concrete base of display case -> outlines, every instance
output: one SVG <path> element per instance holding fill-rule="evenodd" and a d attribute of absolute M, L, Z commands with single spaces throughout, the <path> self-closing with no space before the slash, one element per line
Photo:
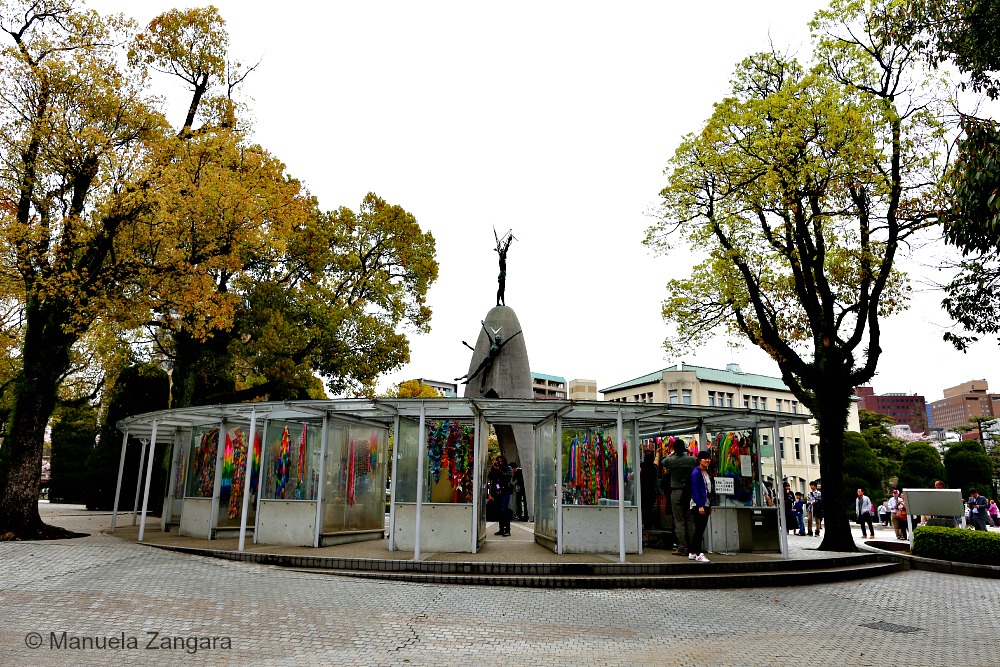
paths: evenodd
<path fill-rule="evenodd" d="M 380 540 L 384 538 L 385 534 L 382 529 L 374 529 L 372 530 L 366 530 L 344 531 L 333 533 L 325 533 L 320 535 L 320 546 L 324 547 L 373 540 Z"/>
<path fill-rule="evenodd" d="M 315 541 L 316 519 L 316 501 L 261 499 L 259 509 L 257 543 L 274 544 L 292 546 L 313 546 Z"/>
<path fill-rule="evenodd" d="M 212 539 L 212 532 L 211 519 L 213 503 L 213 498 L 184 498 L 179 527 L 179 534 L 185 536 Z"/>
<path fill-rule="evenodd" d="M 421 551 L 427 553 L 459 553 L 472 551 L 472 504 L 424 503 L 422 507 L 421 524 Z M 415 548 L 416 503 L 396 503 L 395 508 L 395 531 L 394 542 L 396 550 L 411 551 Z"/>
<path fill-rule="evenodd" d="M 564 505 L 563 510 L 563 553 L 618 553 L 620 545 L 619 538 L 619 507 L 595 505 L 590 506 Z M 635 506 L 624 507 L 625 521 L 625 553 L 638 553 L 640 534 L 638 528 L 638 510 Z"/>

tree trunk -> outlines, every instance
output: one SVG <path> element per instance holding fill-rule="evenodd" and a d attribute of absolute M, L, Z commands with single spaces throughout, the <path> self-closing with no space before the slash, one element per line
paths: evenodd
<path fill-rule="evenodd" d="M 849 508 L 844 506 L 844 436 L 850 404 L 851 389 L 838 388 L 839 382 L 815 392 L 815 403 L 812 407 L 814 416 L 817 420 L 822 454 L 820 464 L 825 531 L 818 550 L 827 551 L 850 552 L 857 551 L 848 514 Z"/>
<path fill-rule="evenodd" d="M 25 337 L 22 352 L 22 369 L 15 378 L 13 390 L 13 405 L 8 432 L 3 444 L 0 477 L 4 484 L 0 496 L 0 539 L 38 539 L 67 536 L 69 532 L 42 524 L 38 510 L 38 503 L 42 456 L 45 430 L 54 408 L 60 378 L 69 367 L 69 352 L 75 337 L 63 330 L 62 323 L 55 321 L 50 312 L 29 301 L 27 305 Z"/>

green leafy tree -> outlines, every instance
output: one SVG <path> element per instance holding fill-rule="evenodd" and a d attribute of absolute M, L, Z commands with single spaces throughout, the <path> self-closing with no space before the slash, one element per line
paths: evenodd
<path fill-rule="evenodd" d="M 159 348 L 173 362 L 175 407 L 266 398 L 273 400 L 324 397 L 322 378 L 333 393 L 372 393 L 376 377 L 407 362 L 410 351 L 403 327 L 426 332 L 430 315 L 425 294 L 438 275 L 433 236 L 421 230 L 412 214 L 369 193 L 356 212 L 346 208 L 323 213 L 299 182 L 287 176 L 281 163 L 262 148 L 246 141 L 233 93 L 249 71 L 228 60 L 226 25 L 214 8 L 171 11 L 155 19 L 135 43 L 133 58 L 183 81 L 191 95 L 185 119 L 170 150 L 170 168 L 162 171 L 156 209 L 163 225 L 174 230 L 174 243 L 157 248 L 163 279 L 156 285 L 157 313 L 153 323 Z"/>
<path fill-rule="evenodd" d="M 883 477 L 881 485 L 884 489 L 895 485 L 895 479 L 899 473 L 899 467 L 906 442 L 893 436 L 888 427 L 895 423 L 891 417 L 877 412 L 861 409 L 859 413 L 859 418 L 862 434 L 878 458 Z"/>
<path fill-rule="evenodd" d="M 983 447 L 979 442 L 971 440 L 964 440 L 950 446 L 945 452 L 943 458 L 947 476 L 948 485 L 953 488 L 960 488 L 966 497 L 970 488 L 975 488 L 985 495 L 991 495 L 993 484 L 992 463 Z"/>
<path fill-rule="evenodd" d="M 885 495 L 881 485 L 882 475 L 882 469 L 875 453 L 861 433 L 849 431 L 844 433 L 844 455 L 843 474 L 842 507 L 850 513 L 855 507 L 856 492 L 858 488 L 862 488 L 876 506 L 881 503 Z M 824 487 L 828 486 L 824 478 Z"/>
<path fill-rule="evenodd" d="M 941 454 L 932 445 L 922 442 L 912 442 L 906 446 L 900 466 L 898 488 L 932 488 L 935 480 L 944 480 L 946 476 L 946 471 L 942 462 Z"/>
<path fill-rule="evenodd" d="M 946 241 L 961 250 L 964 256 L 953 279 L 945 288 L 946 298 L 941 303 L 959 327 L 945 333 L 943 337 L 964 352 L 983 335 L 996 335 L 1000 329 L 1000 262 L 997 258 L 1000 247 L 1000 165 L 996 159 L 1000 148 L 1000 130 L 993 119 L 963 114 L 961 121 L 962 136 L 957 145 L 957 158 L 948 175 L 949 199 L 942 209 Z M 935 64 L 949 63 L 968 77 L 960 84 L 996 99 L 1000 93 L 1000 0 L 911 0 L 897 4 L 894 27 L 899 39 L 909 40 Z"/>
<path fill-rule="evenodd" d="M 836 1 L 813 22 L 817 61 L 809 67 L 775 52 L 750 55 L 735 70 L 730 95 L 720 101 L 700 133 L 686 136 L 669 165 L 662 222 L 649 230 L 645 243 L 662 252 L 673 251 L 675 234 L 705 255 L 687 278 L 670 281 L 662 312 L 676 333 L 667 342 L 668 351 L 676 352 L 724 330 L 761 348 L 777 362 L 784 382 L 818 421 L 824 491 L 832 503 L 821 550 L 854 551 L 844 500 L 844 433 L 853 388 L 873 378 L 881 353 L 880 319 L 905 307 L 908 287 L 904 276 L 894 268 L 902 243 L 935 218 L 926 201 L 936 192 L 937 172 L 932 147 L 942 131 L 931 111 L 937 90 L 924 81 L 914 49 L 895 43 L 889 31 L 872 27 L 886 22 L 883 3 Z"/>

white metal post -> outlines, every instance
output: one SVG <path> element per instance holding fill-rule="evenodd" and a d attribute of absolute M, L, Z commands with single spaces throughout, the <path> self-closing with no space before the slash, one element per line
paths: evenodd
<path fill-rule="evenodd" d="M 558 554 L 563 554 L 563 532 L 562 528 L 563 516 L 563 501 L 562 482 L 563 478 L 562 455 L 562 420 L 561 416 L 556 416 L 556 473 L 555 488 L 556 530 L 556 550 Z M 536 511 L 536 521 L 537 519 L 537 509 Z"/>
<path fill-rule="evenodd" d="M 395 503 L 397 484 L 397 460 L 400 454 L 400 418 L 397 413 L 394 419 L 393 444 L 393 451 L 391 467 L 390 484 L 390 517 L 388 545 L 388 551 L 395 551 L 395 523 L 396 507 Z"/>
<path fill-rule="evenodd" d="M 171 439 L 170 456 L 171 463 L 167 480 L 167 491 L 161 519 L 161 530 L 166 533 L 169 523 L 172 518 L 172 512 L 174 493 L 174 481 L 178 466 L 177 455 L 177 439 L 178 430 L 175 426 Z"/>
<path fill-rule="evenodd" d="M 325 467 L 328 444 L 329 418 L 329 413 L 325 412 L 323 417 L 321 439 L 321 447 L 318 486 L 316 490 L 316 515 L 314 539 L 314 547 L 320 547 L 320 537 L 322 533 L 322 513 L 323 491 L 325 484 Z M 342 442 L 342 446 L 347 444 Z"/>
<path fill-rule="evenodd" d="M 145 488 L 143 498 L 141 520 L 139 528 L 138 541 L 142 541 L 144 537 L 144 529 L 151 483 L 151 477 L 155 456 L 154 457 L 158 423 L 155 418 L 152 423 L 152 431 L 149 446 L 149 453 L 147 465 Z"/>
<path fill-rule="evenodd" d="M 225 446 L 225 438 L 227 434 L 226 418 L 223 418 L 219 428 L 217 443 L 217 453 L 215 465 L 213 493 L 211 504 L 209 532 L 206 539 L 213 539 L 215 530 L 217 526 L 221 492 L 222 478 L 222 472 L 224 460 Z"/>
<path fill-rule="evenodd" d="M 257 496 L 255 515 L 255 524 L 253 541 L 256 545 L 259 526 L 260 506 L 264 484 L 264 475 L 266 455 L 266 436 L 269 418 L 265 417 L 262 428 L 261 445 L 261 452 L 258 475 Z"/>
<path fill-rule="evenodd" d="M 624 508 L 624 459 L 622 441 L 623 432 L 622 421 L 622 414 L 620 410 L 617 412 L 616 429 L 616 447 L 618 458 L 617 474 L 618 492 L 619 541 L 620 553 L 620 562 L 625 562 L 625 531 Z"/>
<path fill-rule="evenodd" d="M 121 451 L 118 475 L 112 516 L 111 533 L 115 532 L 117 516 L 120 498 L 120 494 L 125 462 L 128 437 L 128 429 L 126 428 L 124 432 Z"/>
<path fill-rule="evenodd" d="M 132 526 L 136 525 L 137 516 L 139 508 L 142 477 L 145 466 L 146 453 L 148 442 L 140 439 L 140 459 L 137 477 L 134 499 L 134 504 L 132 514 Z"/>
<path fill-rule="evenodd" d="M 245 542 L 250 494 L 250 482 L 251 478 L 254 449 L 254 443 L 256 424 L 256 413 L 255 408 L 252 408 L 247 442 L 247 458 L 244 476 L 244 484 L 241 514 L 240 535 L 238 549 L 241 553 L 245 548 Z"/>
<path fill-rule="evenodd" d="M 480 418 L 478 412 L 475 412 L 476 418 L 475 422 L 473 452 L 473 483 L 472 506 L 472 528 L 471 532 L 472 536 L 472 553 L 477 553 L 478 549 L 478 532 L 479 490 L 481 482 L 480 459 L 479 448 L 481 439 Z"/>
<path fill-rule="evenodd" d="M 638 419 L 633 419 L 632 456 L 636 460 L 636 465 L 633 469 L 633 477 L 635 481 L 635 490 L 633 496 L 633 500 L 638 499 L 639 514 L 637 514 L 637 519 L 636 530 L 639 537 L 638 542 L 638 554 L 643 554 L 642 526 L 641 507 L 642 490 L 640 484 L 640 476 L 638 468 L 641 462 L 639 439 L 639 430 Z M 654 504 L 654 512 L 658 511 Z"/>
<path fill-rule="evenodd" d="M 421 401 L 419 413 L 418 449 L 417 472 L 417 490 L 415 510 L 415 538 L 414 561 L 419 561 L 421 557 L 420 546 L 421 548 L 421 523 L 423 487 L 424 463 L 426 456 L 425 411 L 425 405 Z"/>
<path fill-rule="evenodd" d="M 776 475 L 777 479 L 775 485 L 776 505 L 778 513 L 779 535 L 779 541 L 782 555 L 786 558 L 789 558 L 785 505 L 786 501 L 784 495 L 783 484 L 782 456 L 783 452 L 780 444 L 779 427 L 776 419 L 773 426 L 774 445 L 776 468 Z M 779 484 L 782 485 L 780 492 L 777 488 Z"/>

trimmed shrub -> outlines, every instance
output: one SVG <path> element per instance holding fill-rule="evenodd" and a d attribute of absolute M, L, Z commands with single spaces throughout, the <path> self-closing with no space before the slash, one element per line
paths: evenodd
<path fill-rule="evenodd" d="M 962 563 L 1000 566 L 1000 534 L 966 529 L 929 526 L 917 527 L 914 532 L 913 555 Z"/>

